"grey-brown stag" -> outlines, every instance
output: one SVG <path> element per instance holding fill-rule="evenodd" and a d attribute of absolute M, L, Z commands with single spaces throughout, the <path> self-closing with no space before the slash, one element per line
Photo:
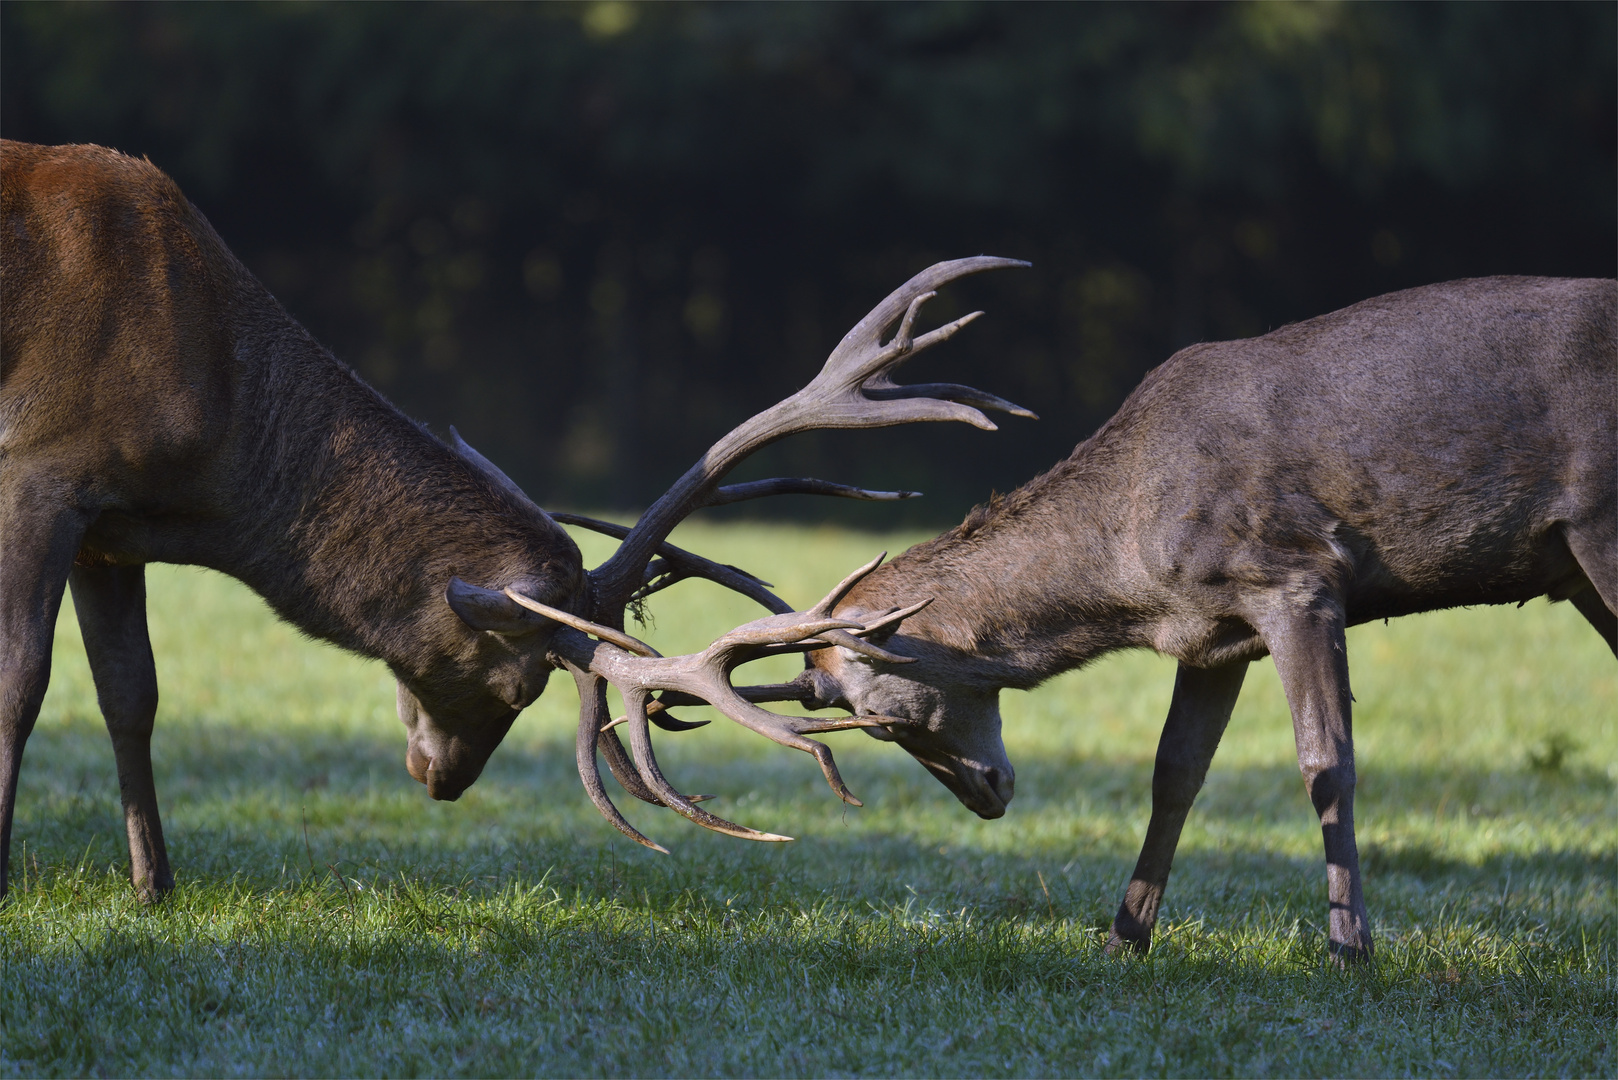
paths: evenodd
<path fill-rule="evenodd" d="M 1272 655 L 1291 707 L 1299 765 L 1324 835 L 1331 950 L 1346 960 L 1373 948 L 1354 834 L 1355 777 L 1345 627 L 1366 621 L 1455 606 L 1567 598 L 1618 653 L 1618 282 L 1499 277 L 1446 283 L 1382 296 L 1250 340 L 1190 346 L 1150 373 L 1112 419 L 1053 469 L 860 581 L 832 611 L 851 620 L 930 597 L 935 602 L 875 641 L 914 662 L 901 667 L 845 648 L 816 652 L 800 682 L 805 702 L 909 721 L 873 735 L 895 739 L 982 817 L 999 817 L 1012 794 L 1013 772 L 1000 736 L 999 690 L 1026 688 L 1114 649 L 1151 648 L 1180 661 L 1171 704 L 1157 752 L 1150 819 L 1142 851 L 1112 928 L 1111 947 L 1148 948 L 1178 839 L 1253 659 Z"/>
<path fill-rule="evenodd" d="M 829 751 L 805 735 L 871 722 L 786 719 L 757 708 L 770 690 L 731 691 L 729 670 L 755 655 L 838 644 L 897 661 L 863 636 L 888 630 L 905 610 L 863 619 L 791 611 L 755 578 L 666 544 L 667 533 L 694 509 L 784 491 L 899 498 L 814 480 L 783 479 L 721 487 L 718 481 L 753 450 L 796 431 L 953 419 L 992 429 L 979 407 L 1026 412 L 991 395 L 957 385 L 896 386 L 888 375 L 909 356 L 951 336 L 973 316 L 913 337 L 917 311 L 936 287 L 969 273 L 1018 263 L 985 257 L 940 264 L 918 274 L 849 332 L 808 387 L 728 434 L 630 529 L 568 518 L 624 537 L 613 558 L 589 574 L 566 531 L 457 437 L 451 448 L 402 415 L 308 335 L 234 256 L 172 181 L 152 165 L 96 146 L 43 147 L 0 143 L 0 303 L 0 895 L 4 894 L 20 761 L 48 682 L 53 625 L 69 584 L 115 754 L 136 888 L 150 899 L 172 888 L 149 755 L 158 692 L 145 616 L 144 563 L 205 565 L 240 578 L 304 632 L 387 663 L 398 678 L 398 713 L 408 729 L 407 769 L 435 799 L 455 799 L 474 781 L 520 711 L 540 694 L 555 666 L 568 666 L 582 689 L 579 768 L 592 797 L 619 827 L 638 837 L 607 800 L 596 769 L 596 748 L 632 793 L 734 834 L 769 838 L 705 814 L 666 784 L 651 752 L 646 722 L 682 727 L 645 694 L 662 686 L 700 697 L 770 738 L 814 753 L 844 798 Z M 750 594 L 781 614 L 737 630 L 694 658 L 659 658 L 622 631 L 625 606 L 692 575 Z M 604 712 L 605 681 L 618 681 L 631 705 L 632 761 Z"/>

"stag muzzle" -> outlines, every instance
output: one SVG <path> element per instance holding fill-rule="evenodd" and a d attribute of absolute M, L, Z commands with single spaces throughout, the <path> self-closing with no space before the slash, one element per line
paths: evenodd
<path fill-rule="evenodd" d="M 897 743 L 948 788 L 969 810 L 988 820 L 1002 817 L 1015 792 L 1015 771 L 1004 748 L 997 692 L 958 685 L 944 676 L 937 656 L 903 667 L 871 663 L 843 649 L 818 653 L 802 678 L 812 693 L 812 707 L 842 707 L 861 715 L 893 718 L 894 723 L 865 729 L 873 738 Z M 887 644 L 898 650 L 915 649 L 916 643 L 900 635 Z"/>
<path fill-rule="evenodd" d="M 412 778 L 426 786 L 430 797 L 438 801 L 455 801 L 475 782 L 517 715 L 516 709 L 506 717 L 490 723 L 472 725 L 472 730 L 463 733 L 447 731 L 428 713 L 410 690 L 400 682 L 397 695 L 398 714 L 408 731 L 406 767 Z"/>
<path fill-rule="evenodd" d="M 951 791 L 963 805 L 983 819 L 990 820 L 1002 817 L 1014 794 L 1015 774 L 1009 760 L 997 765 L 986 765 L 958 759 L 938 758 L 926 751 L 905 746 L 907 750 Z"/>

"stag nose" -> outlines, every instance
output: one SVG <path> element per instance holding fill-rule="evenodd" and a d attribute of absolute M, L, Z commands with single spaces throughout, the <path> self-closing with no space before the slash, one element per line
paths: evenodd
<path fill-rule="evenodd" d="M 1009 766 L 1003 769 L 992 767 L 986 770 L 985 779 L 991 789 L 999 799 L 1003 806 L 1011 801 L 1014 796 L 1015 783 L 1014 772 Z"/>
<path fill-rule="evenodd" d="M 957 792 L 959 798 L 970 810 L 985 820 L 993 820 L 1002 817 L 1006 811 L 1005 801 L 993 778 L 995 770 L 990 769 L 969 778 L 964 790 Z"/>
<path fill-rule="evenodd" d="M 424 782 L 427 786 L 429 796 L 436 801 L 456 801 L 465 791 L 469 783 L 447 777 L 442 770 L 428 770 Z"/>

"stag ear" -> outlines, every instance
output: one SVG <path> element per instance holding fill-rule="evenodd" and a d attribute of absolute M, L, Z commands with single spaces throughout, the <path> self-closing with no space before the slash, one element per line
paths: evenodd
<path fill-rule="evenodd" d="M 879 629 L 861 636 L 866 642 L 879 646 L 884 646 L 890 641 L 899 628 L 901 622 L 897 620 L 892 623 Z"/>
<path fill-rule="evenodd" d="M 501 591 L 479 587 L 465 582 L 458 577 L 452 577 L 445 593 L 446 601 L 464 623 L 475 630 L 493 632 L 510 637 L 525 636 L 557 623 L 518 604 Z"/>

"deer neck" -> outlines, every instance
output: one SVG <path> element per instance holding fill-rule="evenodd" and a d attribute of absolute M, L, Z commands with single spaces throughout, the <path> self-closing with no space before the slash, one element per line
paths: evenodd
<path fill-rule="evenodd" d="M 1088 461 L 1087 446 L 1081 446 L 1072 458 L 1008 496 L 976 509 L 961 526 L 908 552 L 878 572 L 856 598 L 863 605 L 908 603 L 932 595 L 934 603 L 905 622 L 903 633 L 945 648 L 972 679 L 985 685 L 1026 688 L 1114 649 L 1151 645 L 1150 603 L 1133 588 L 1118 524 L 1128 518 L 1099 463 Z"/>
<path fill-rule="evenodd" d="M 257 402 L 274 402 L 281 415 L 254 438 L 243 438 L 231 469 L 238 483 L 223 529 L 233 534 L 210 545 L 212 558 L 203 561 L 250 584 L 283 617 L 313 636 L 388 663 L 395 671 L 420 674 L 425 665 L 470 649 L 471 637 L 445 602 L 445 587 L 453 575 L 495 588 L 522 580 L 552 581 L 568 596 L 582 581 L 582 560 L 570 537 L 536 506 L 498 487 L 433 436 L 408 419 L 299 329 L 268 346 L 245 380 Z"/>

